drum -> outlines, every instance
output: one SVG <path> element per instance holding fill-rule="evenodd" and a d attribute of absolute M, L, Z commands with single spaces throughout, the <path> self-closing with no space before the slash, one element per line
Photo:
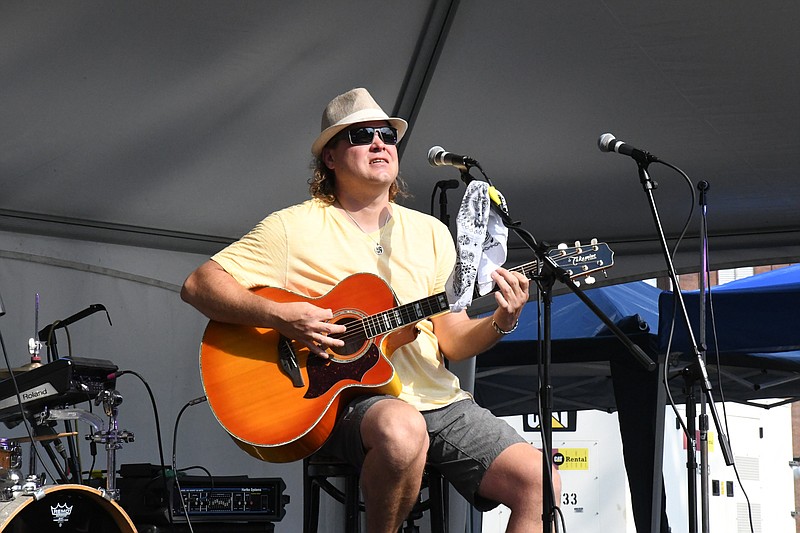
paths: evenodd
<path fill-rule="evenodd" d="M 0 533 L 129 533 L 137 533 L 131 520 L 117 503 L 104 498 L 98 489 L 81 485 L 65 485 L 46 486 L 41 489 L 45 496 L 37 500 L 32 496 L 19 496 L 8 502 L 0 502 Z"/>

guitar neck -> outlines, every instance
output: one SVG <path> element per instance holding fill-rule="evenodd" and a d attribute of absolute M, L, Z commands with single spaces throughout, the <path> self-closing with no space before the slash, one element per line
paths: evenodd
<path fill-rule="evenodd" d="M 449 310 L 449 304 L 445 293 L 443 292 L 426 298 L 366 317 L 361 321 L 367 338 L 373 338 L 431 317 Z"/>
<path fill-rule="evenodd" d="M 534 275 L 538 272 L 539 262 L 536 260 L 508 269 L 509 271 L 516 272 L 523 274 L 527 279 L 532 279 Z"/>
<path fill-rule="evenodd" d="M 373 338 L 431 317 L 449 310 L 449 303 L 445 291 L 420 300 L 365 317 L 361 321 L 366 337 Z M 558 266 L 566 270 L 571 279 L 581 276 L 586 276 L 590 273 L 604 270 L 613 265 L 613 254 L 606 244 L 593 241 L 590 245 L 561 248 L 550 251 L 547 256 Z M 539 260 L 534 260 L 509 269 L 510 271 L 519 272 L 531 280 L 539 271 Z"/>
<path fill-rule="evenodd" d="M 367 338 L 373 338 L 390 332 L 442 313 L 448 311 L 450 306 L 445 292 L 443 292 L 426 298 L 366 317 L 361 321 Z M 509 270 L 519 272 L 529 278 L 535 273 L 538 266 L 538 261 L 534 261 L 515 267 Z"/>

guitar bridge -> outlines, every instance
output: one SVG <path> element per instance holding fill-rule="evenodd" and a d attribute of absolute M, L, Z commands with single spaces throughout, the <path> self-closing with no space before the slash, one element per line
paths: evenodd
<path fill-rule="evenodd" d="M 305 385 L 292 345 L 291 340 L 281 334 L 278 343 L 278 351 L 280 367 L 283 373 L 289 377 L 292 383 L 295 388 L 303 388 Z"/>

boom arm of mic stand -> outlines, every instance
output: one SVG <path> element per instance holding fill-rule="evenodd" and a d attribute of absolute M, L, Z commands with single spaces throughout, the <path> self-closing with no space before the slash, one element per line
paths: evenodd
<path fill-rule="evenodd" d="M 540 248 L 531 234 L 519 227 L 519 222 L 512 222 L 507 212 L 492 202 L 492 207 L 498 213 L 506 226 L 511 229 L 533 250 L 543 267 L 550 270 L 555 279 L 563 283 L 596 315 L 623 344 L 639 363 L 648 371 L 655 370 L 656 364 L 640 347 L 633 343 L 621 329 L 598 307 L 583 292 L 572 280 L 568 272 L 559 266 Z"/>
<path fill-rule="evenodd" d="M 105 311 L 110 326 L 112 325 L 109 313 L 103 304 L 92 304 L 85 309 L 63 320 L 58 320 L 47 326 L 38 332 L 39 341 L 48 346 L 48 355 L 58 359 L 58 352 L 56 346 L 56 339 L 53 333 L 57 329 L 63 328 L 94 313 L 101 311 Z"/>
<path fill-rule="evenodd" d="M 111 325 L 111 320 L 106 307 L 102 304 L 92 304 L 85 309 L 65 319 L 57 321 L 47 326 L 38 332 L 39 340 L 42 341 L 47 341 L 51 334 L 56 329 L 63 328 L 94 313 L 101 311 L 105 311 L 110 325 Z"/>
<path fill-rule="evenodd" d="M 596 305 L 592 300 L 588 298 L 578 286 L 571 279 L 569 273 L 555 264 L 550 257 L 545 255 L 544 262 L 552 268 L 556 275 L 556 279 L 564 284 L 607 326 L 637 360 L 647 371 L 651 371 L 655 370 L 656 366 L 655 362 L 638 346 L 632 342 L 622 330 L 601 310 Z"/>
<path fill-rule="evenodd" d="M 656 187 L 647 172 L 647 164 L 637 163 L 640 181 L 648 198 L 650 208 L 659 237 L 667 268 L 668 274 L 672 283 L 676 302 L 680 308 L 683 320 L 687 330 L 687 337 L 690 341 L 697 369 L 700 374 L 701 389 L 706 396 L 708 405 L 717 429 L 721 448 L 726 465 L 730 466 L 734 463 L 729 441 L 722 425 L 712 396 L 711 387 L 704 361 L 694 334 L 671 257 L 652 191 Z M 671 165 L 661 162 L 672 168 L 676 168 Z"/>

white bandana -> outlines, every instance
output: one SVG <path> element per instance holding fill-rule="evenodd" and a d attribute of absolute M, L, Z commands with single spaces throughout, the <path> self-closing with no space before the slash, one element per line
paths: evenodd
<path fill-rule="evenodd" d="M 457 312 L 467 308 L 472 303 L 473 289 L 477 279 L 478 294 L 483 295 L 489 292 L 493 285 L 491 273 L 503 264 L 506 259 L 508 230 L 498 215 L 491 208 L 488 183 L 482 181 L 474 180 L 469 183 L 456 218 L 457 232 L 456 242 L 457 256 L 456 265 L 446 284 L 446 291 L 451 311 Z M 501 204 L 506 203 L 498 191 L 494 191 L 499 197 Z"/>

